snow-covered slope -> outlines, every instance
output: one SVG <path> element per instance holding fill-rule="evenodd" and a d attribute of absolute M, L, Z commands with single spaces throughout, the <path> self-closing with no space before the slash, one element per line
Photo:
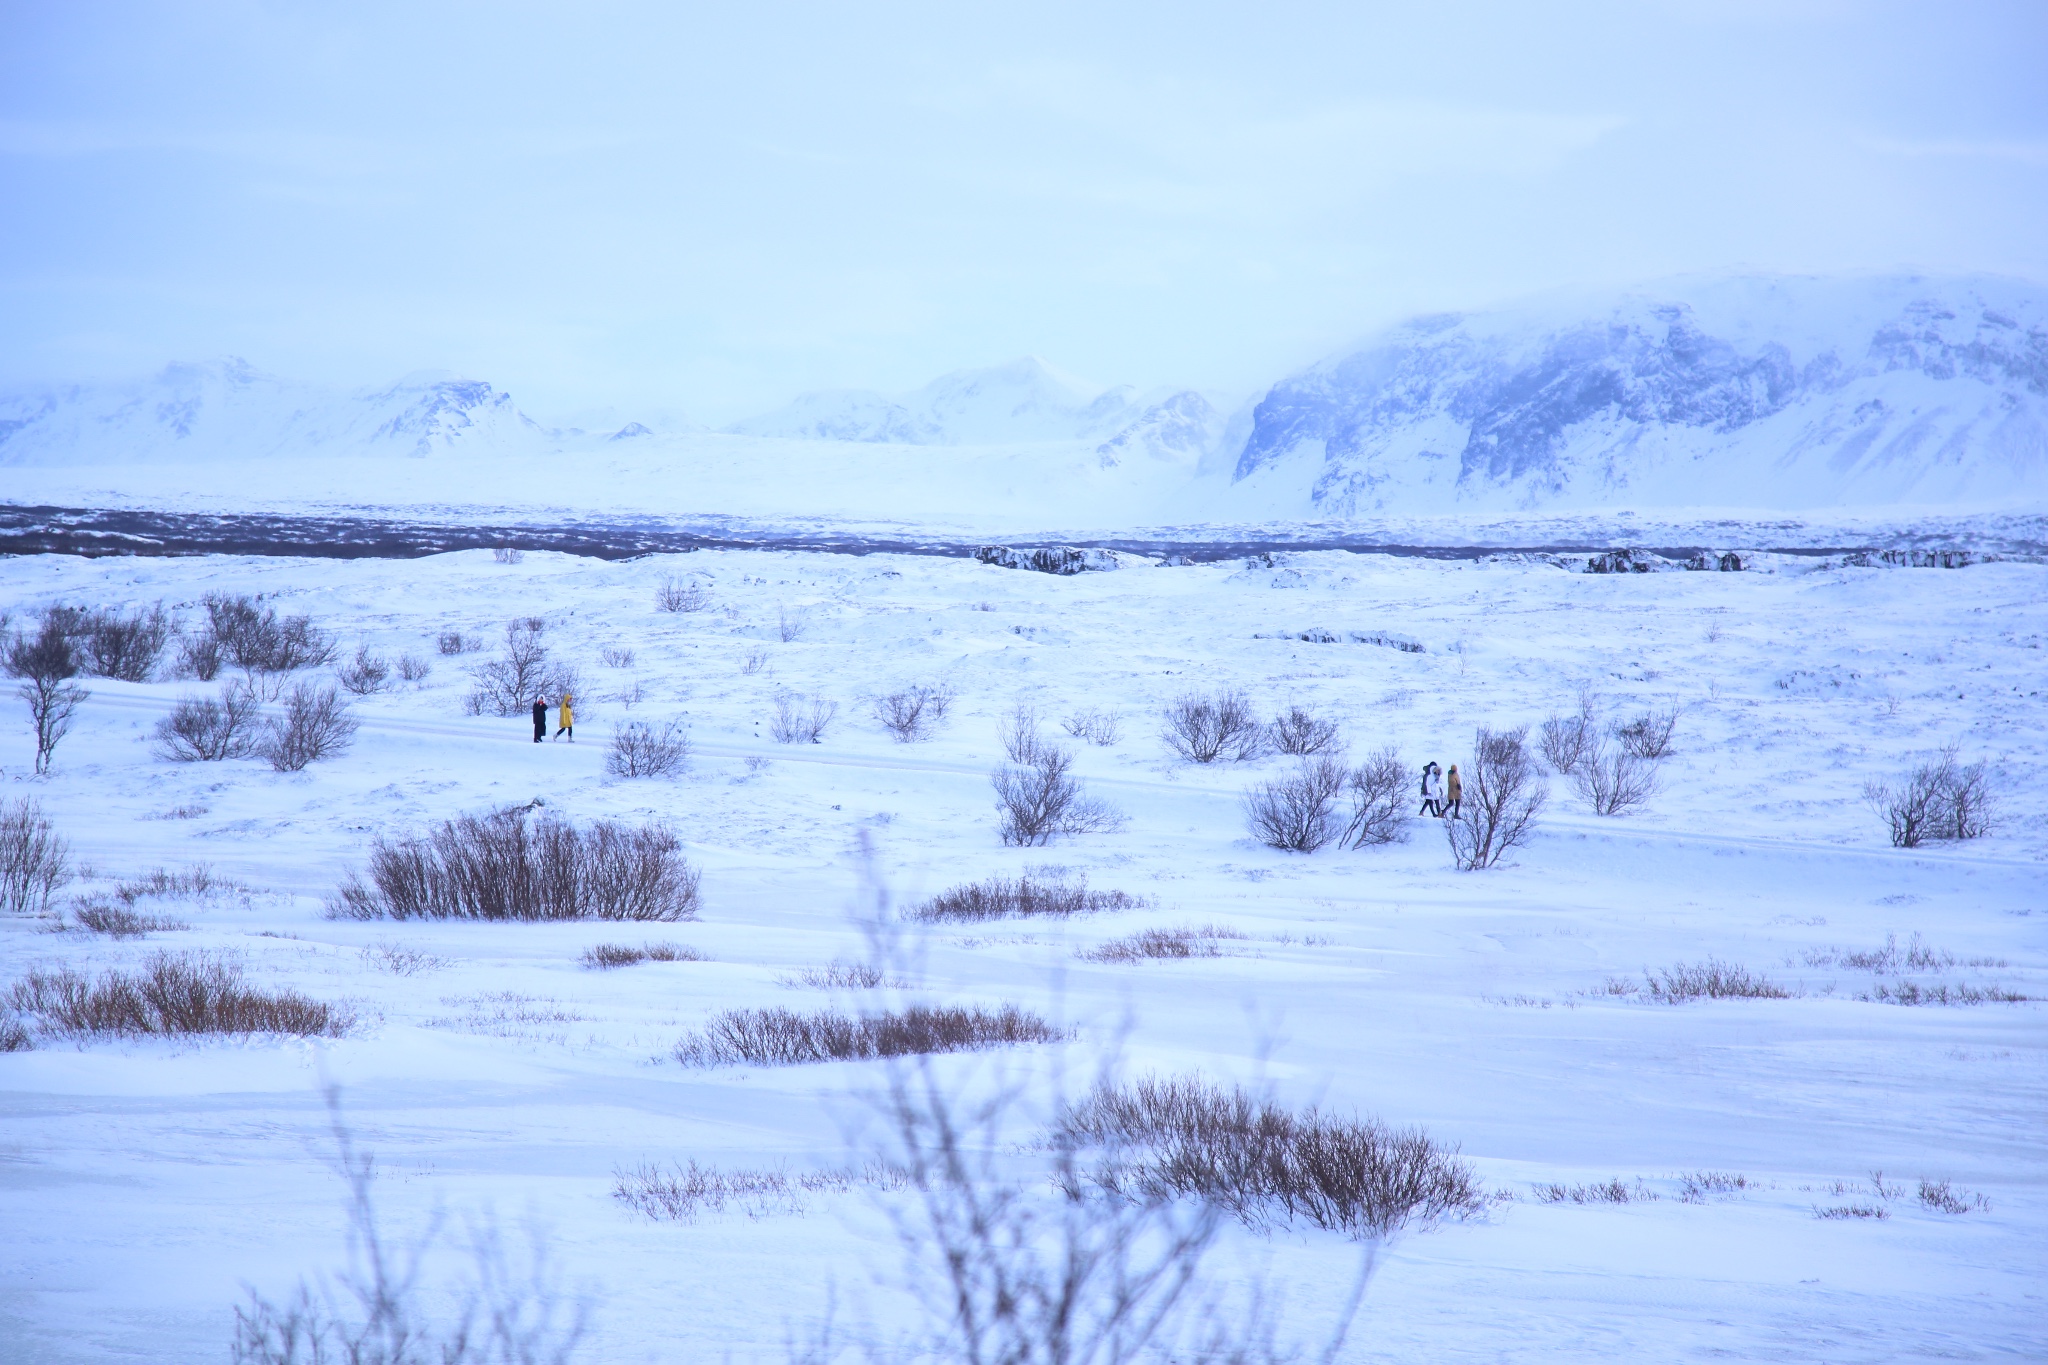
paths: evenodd
<path fill-rule="evenodd" d="M 1281 516 L 1619 507 L 1732 506 L 1793 510 L 1893 504 L 2012 506 L 2048 501 L 2048 290 L 2016 281 L 1905 276 L 1834 279 L 1753 276 L 1676 282 L 1605 300 L 1416 319 L 1276 385 L 1255 405 L 1234 455 L 1235 500 Z"/>
<path fill-rule="evenodd" d="M 0 396 L 0 465 L 145 463 L 257 459 L 286 454 L 430 455 L 443 450 L 486 448 L 509 453 L 539 450 L 551 435 L 518 409 L 507 394 L 484 382 L 424 371 L 387 386 L 344 394 L 286 381 L 231 358 L 208 364 L 175 364 L 142 381 L 120 385 L 37 388 Z"/>
<path fill-rule="evenodd" d="M 1142 398 L 1130 385 L 1102 388 L 1065 373 L 1032 355 L 998 366 L 949 372 L 912 394 L 892 396 L 868 390 L 837 390 L 806 393 L 786 406 L 729 427 L 733 434 L 817 440 L 924 445 L 985 445 L 1101 439 L 1099 453 L 1107 466 L 1136 455 L 1195 460 L 1214 443 L 1222 424 L 1207 400 L 1193 391 L 1166 390 Z"/>

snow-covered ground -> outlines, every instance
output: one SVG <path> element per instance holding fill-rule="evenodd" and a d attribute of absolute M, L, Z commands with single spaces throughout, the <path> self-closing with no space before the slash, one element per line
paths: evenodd
<path fill-rule="evenodd" d="M 362 1024 L 341 1040 L 67 1044 L 0 1056 L 0 1359 L 25 1361 L 220 1360 L 245 1283 L 274 1296 L 342 1260 L 344 1222 L 321 1087 L 336 1084 L 356 1139 L 379 1158 L 382 1207 L 401 1232 L 447 1212 L 545 1224 L 565 1281 L 594 1291 L 596 1360 L 775 1359 L 836 1291 L 842 1320 L 891 1315 L 895 1253 L 862 1192 L 812 1196 L 804 1213 L 649 1223 L 612 1200 L 614 1172 L 648 1161 L 794 1170 L 843 1165 L 870 1064 L 690 1070 L 667 1058 L 676 1039 L 719 1008 L 830 1001 L 786 977 L 855 953 L 861 839 L 898 900 L 1054 863 L 1154 902 L 1136 912 L 930 932 L 914 995 L 1026 1005 L 1074 1022 L 1081 1058 L 1124 1038 L 1128 1066 L 1267 1080 L 1284 1099 L 1370 1112 L 1460 1145 L 1501 1200 L 1484 1217 L 1405 1235 L 1385 1250 L 1347 1360 L 2036 1359 L 2048 1354 L 2048 1165 L 2041 1140 L 2048 1099 L 2048 565 L 1585 575 L 1534 562 L 1451 564 L 1340 554 L 1058 578 L 938 558 L 719 552 L 618 564 L 538 554 L 504 565 L 481 551 L 417 561 L 13 558 L 0 563 L 0 606 L 194 604 L 207 591 L 266 592 L 354 645 L 431 660 L 425 683 L 363 700 L 354 748 L 294 776 L 253 761 L 181 765 L 151 757 L 150 727 L 192 683 L 91 684 L 50 779 L 30 780 L 22 708 L 10 699 L 2 797 L 36 796 L 100 881 L 204 863 L 246 889 L 224 899 L 143 903 L 192 927 L 121 943 L 22 920 L 0 924 L 6 978 L 41 962 L 110 967 L 168 946 L 233 950 L 257 979 L 356 1005 Z M 1409 763 L 1463 761 L 1476 725 L 1521 725 L 1568 708 L 1584 683 L 1614 721 L 1655 706 L 1684 708 L 1663 792 L 1643 813 L 1603 820 L 1557 782 L 1534 842 L 1507 868 L 1460 874 L 1433 826 L 1383 850 L 1284 855 L 1247 838 L 1239 794 L 1291 760 L 1200 768 L 1169 761 L 1156 714 L 1177 693 L 1229 685 L 1338 716 L 1354 755 L 1391 744 Z M 671 820 L 705 874 L 702 922 L 659 926 L 345 922 L 321 908 L 373 835 L 539 796 L 568 816 Z M 1129 815 L 1126 828 L 1027 851 L 999 846 L 989 781 L 1000 718 L 1022 699 L 1055 722 L 1082 707 L 1122 712 L 1119 743 L 1078 747 L 1082 780 Z M 509 618 L 531 616 L 587 680 L 575 743 L 530 744 L 526 721 L 465 717 L 466 669 L 484 656 L 435 654 L 440 631 L 499 638 Z M 1982 842 L 1894 851 L 1858 791 L 1954 742 L 1993 763 L 2007 820 Z M 2003 986 L 2037 1002 L 1908 1007 L 1864 1000 L 1879 978 L 1828 959 L 1916 935 L 1957 963 L 1913 979 Z M 1607 979 L 1713 958 L 1768 975 L 1795 997 L 1663 1005 L 1604 993 Z M 683 718 L 696 753 L 678 780 L 606 780 L 602 758 L 616 723 Z M 1244 932 L 1213 959 L 1095 964 L 1075 950 L 1146 926 L 1208 923 Z M 1228 1249 L 1267 1254 L 1301 1299 L 1349 1274 L 1355 1249 L 1333 1234 L 1285 1232 Z M 897 745 L 871 717 L 874 696 L 924 681 L 950 683 L 960 700 L 935 740 Z M 781 746 L 764 732 L 772 696 L 785 688 L 840 704 L 822 745 Z M 1922 1176 L 1987 1196 L 1991 1207 L 1953 1216 L 1870 1192 L 1873 1170 L 1911 1190 Z M 589 971 L 576 958 L 594 943 L 683 942 L 711 959 Z M 1659 1197 L 1622 1204 L 1543 1203 L 1533 1187 L 1621 1179 Z M 712 603 L 694 615 L 654 610 L 663 575 L 698 576 Z M 1412 636 L 1427 652 L 1274 637 L 1313 628 Z M 1754 1188 L 1699 1204 L 1680 1202 L 1680 1175 L 1739 1172 Z M 1882 1205 L 1886 1220 L 1817 1218 L 1816 1206 Z M 379 948 L 415 949 L 431 960 L 402 975 Z"/>

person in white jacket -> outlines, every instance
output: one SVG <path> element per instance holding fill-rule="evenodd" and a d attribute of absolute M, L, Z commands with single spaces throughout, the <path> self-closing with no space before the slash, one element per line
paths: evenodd
<path fill-rule="evenodd" d="M 1419 813 L 1438 818 L 1442 817 L 1442 791 L 1439 767 L 1432 761 L 1425 764 L 1421 780 L 1422 807 Z"/>

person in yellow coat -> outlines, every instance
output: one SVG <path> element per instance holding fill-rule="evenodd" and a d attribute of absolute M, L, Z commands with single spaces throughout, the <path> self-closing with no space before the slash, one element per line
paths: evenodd
<path fill-rule="evenodd" d="M 559 739 L 566 735 L 573 743 L 573 714 L 571 694 L 564 692 L 561 697 L 559 705 L 559 727 L 554 738 Z"/>
<path fill-rule="evenodd" d="M 1443 812 L 1447 818 L 1456 819 L 1459 815 L 1462 796 L 1462 781 L 1458 765 L 1453 763 L 1445 776 Z"/>

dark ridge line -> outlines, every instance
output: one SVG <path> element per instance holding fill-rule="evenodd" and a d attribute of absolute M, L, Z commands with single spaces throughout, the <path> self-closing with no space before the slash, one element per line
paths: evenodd
<path fill-rule="evenodd" d="M 991 543 L 1026 549 L 1071 546 L 1213 562 L 1264 553 L 1331 551 L 1468 562 L 1505 554 L 1598 554 L 1616 547 L 1616 542 L 1527 545 L 1423 545 L 1381 542 L 1362 537 L 1283 540 L 1178 540 L 1157 538 L 928 540 L 807 532 L 710 534 L 637 521 L 485 526 L 302 514 L 210 514 L 0 504 L 0 557 L 51 553 L 84 556 L 186 557 L 213 554 L 345 559 L 366 558 L 409 559 L 462 550 L 503 548 L 539 552 L 552 551 L 612 561 L 710 549 L 793 550 L 862 556 L 883 553 L 962 558 Z M 1767 548 L 1768 553 L 1816 558 L 1875 549 L 1869 546 Z M 1683 559 L 1718 546 L 1633 547 L 1664 558 Z"/>

